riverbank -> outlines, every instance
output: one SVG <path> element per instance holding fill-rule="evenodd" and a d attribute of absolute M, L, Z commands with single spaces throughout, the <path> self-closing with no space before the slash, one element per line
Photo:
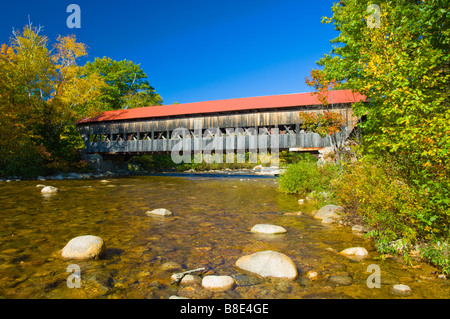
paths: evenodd
<path fill-rule="evenodd" d="M 130 171 L 127 173 L 121 173 L 105 172 L 104 174 L 82 173 L 60 173 L 55 175 L 43 176 L 39 176 L 35 178 L 23 178 L 20 176 L 10 176 L 6 178 L 0 179 L 0 182 L 12 182 L 34 180 L 40 181 L 53 180 L 84 180 L 131 176 L 188 176 L 193 177 L 197 176 L 224 177 L 232 177 L 236 176 L 253 178 L 276 177 L 283 173 L 285 169 L 277 167 L 263 167 L 260 165 L 255 167 L 252 169 L 228 169 L 228 168 L 221 170 L 202 170 L 198 171 L 191 169 L 184 171 L 175 171 L 171 170 L 161 171 Z"/>

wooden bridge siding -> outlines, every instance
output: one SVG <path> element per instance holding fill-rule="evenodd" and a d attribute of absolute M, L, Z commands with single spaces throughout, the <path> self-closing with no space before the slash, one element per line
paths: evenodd
<path fill-rule="evenodd" d="M 195 121 L 201 120 L 203 129 L 210 128 L 235 128 L 271 126 L 290 125 L 294 125 L 299 123 L 300 119 L 298 114 L 299 110 L 290 110 L 288 111 L 278 111 L 240 114 L 212 115 L 199 116 L 184 118 L 138 120 L 131 122 L 117 122 L 80 125 L 80 129 L 88 128 L 90 134 L 117 134 L 143 132 L 170 132 L 177 128 L 186 128 L 193 131 Z M 333 109 L 342 114 L 347 121 L 349 129 L 353 128 L 352 122 L 356 122 L 356 118 L 352 116 L 350 108 Z M 315 110 L 309 110 L 310 113 Z"/>
<path fill-rule="evenodd" d="M 177 139 L 156 139 L 154 140 L 124 141 L 98 142 L 87 142 L 86 144 L 88 153 L 136 153 L 159 152 L 168 152 L 172 151 L 173 147 L 183 140 Z M 267 135 L 266 140 L 260 136 L 256 136 L 257 140 L 257 146 L 259 149 L 263 146 L 270 152 L 271 147 L 280 149 L 297 148 L 320 148 L 330 146 L 328 137 L 321 138 L 317 133 L 302 133 L 278 135 L 278 143 L 272 144 L 271 137 Z M 223 147 L 223 152 L 226 153 L 227 140 L 233 143 L 235 151 L 239 147 L 245 145 L 245 150 L 249 152 L 250 139 L 256 137 L 246 136 L 226 136 L 220 138 L 219 142 Z M 212 143 L 212 138 L 202 138 L 202 150 L 204 150 L 206 145 Z M 191 143 L 190 149 L 194 152 L 194 140 L 192 137 L 189 142 Z"/>

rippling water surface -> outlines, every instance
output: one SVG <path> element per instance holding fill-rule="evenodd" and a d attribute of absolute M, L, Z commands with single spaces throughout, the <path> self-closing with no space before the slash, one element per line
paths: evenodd
<path fill-rule="evenodd" d="M 449 280 L 436 278 L 434 267 L 420 262 L 416 268 L 406 267 L 395 259 L 380 260 L 371 241 L 351 232 L 350 228 L 325 225 L 308 215 L 309 207 L 299 205 L 296 197 L 277 193 L 276 181 L 270 178 L 261 179 L 155 176 L 112 178 L 106 181 L 96 180 L 79 180 L 45 181 L 40 183 L 57 187 L 62 191 L 53 195 L 42 196 L 36 181 L 0 183 L 0 296 L 6 298 L 168 298 L 174 294 L 194 298 L 401 298 L 390 291 L 393 284 L 406 284 L 413 290 L 408 298 L 450 298 Z M 284 253 L 293 260 L 300 272 L 297 280 L 290 282 L 266 280 L 245 274 L 235 267 L 235 261 L 241 256 L 263 250 L 274 250 Z M 230 275 L 238 279 L 238 285 L 228 292 L 212 293 L 198 286 L 186 287 L 171 283 L 171 274 L 180 271 L 177 266 L 184 270 L 206 267 L 205 274 Z M 89 234 L 103 237 L 107 247 L 106 257 L 99 260 L 79 261 L 65 260 L 60 257 L 60 251 L 72 237 Z M 261 223 L 268 223 L 283 226 L 288 233 L 280 235 L 261 235 L 250 233 L 251 226 Z M 341 249 L 363 245 L 371 256 L 361 261 L 353 261 L 338 254 Z M 381 288 L 368 288 L 366 280 L 370 274 L 366 271 L 369 264 L 378 264 L 381 270 Z M 75 263 L 81 268 L 81 288 L 68 288 L 66 281 L 69 274 L 66 267 Z M 144 213 L 155 208 L 167 208 L 175 214 L 169 217 L 149 216 Z M 343 285 L 329 280 L 332 275 L 350 277 L 352 283 Z M 305 276 L 311 269 L 320 275 L 313 282 Z M 300 210 L 305 212 L 300 216 L 283 215 Z"/>

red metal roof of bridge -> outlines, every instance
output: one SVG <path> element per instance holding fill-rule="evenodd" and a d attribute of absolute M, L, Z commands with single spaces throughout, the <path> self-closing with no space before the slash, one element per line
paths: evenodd
<path fill-rule="evenodd" d="M 78 124 L 108 121 L 114 121 L 147 118 L 168 117 L 172 116 L 227 112 L 263 109 L 268 109 L 316 105 L 321 105 L 316 94 L 309 93 L 301 93 L 253 97 L 219 100 L 190 103 L 146 107 L 122 110 L 107 111 L 95 117 L 87 119 L 80 120 Z M 334 91 L 329 91 L 328 98 L 329 103 L 353 103 L 365 99 L 365 97 L 357 93 L 352 93 L 351 90 L 338 90 Z"/>

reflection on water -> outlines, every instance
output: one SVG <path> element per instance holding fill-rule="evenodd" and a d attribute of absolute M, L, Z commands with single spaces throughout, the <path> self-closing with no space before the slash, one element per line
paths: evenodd
<path fill-rule="evenodd" d="M 437 279 L 434 273 L 436 269 L 424 263 L 418 268 L 407 268 L 392 259 L 380 260 L 370 241 L 352 233 L 348 228 L 325 225 L 305 214 L 298 216 L 288 216 L 283 214 L 306 208 L 298 205 L 296 197 L 277 193 L 275 179 L 254 179 L 160 176 L 114 178 L 107 181 L 94 180 L 50 181 L 39 182 L 60 188 L 60 193 L 43 196 L 35 181 L 0 183 L 0 296 L 7 298 L 167 298 L 176 294 L 196 298 L 399 298 L 389 291 L 393 284 L 407 284 L 412 290 L 411 298 L 449 298 L 449 280 Z M 297 266 L 300 275 L 295 281 L 287 282 L 257 278 L 244 273 L 235 267 L 234 262 L 243 255 L 269 249 L 281 252 L 289 256 Z M 228 292 L 212 293 L 198 286 L 186 287 L 170 283 L 172 272 L 206 267 L 205 274 L 230 275 L 238 279 L 238 285 Z M 89 234 L 103 237 L 107 247 L 106 256 L 100 260 L 78 261 L 62 260 L 59 252 L 71 238 Z M 288 229 L 286 234 L 269 236 L 250 233 L 251 226 L 262 223 L 276 224 Z M 360 261 L 352 261 L 335 252 L 354 246 L 366 247 L 371 257 Z M 66 282 L 69 273 L 65 271 L 70 264 L 77 264 L 81 270 L 81 288 L 68 288 Z M 366 281 L 370 273 L 366 272 L 368 266 L 375 263 L 381 267 L 381 288 L 368 288 Z M 145 212 L 156 208 L 167 208 L 175 214 L 169 217 L 149 216 Z M 311 269 L 320 275 L 313 282 L 305 276 Z M 333 282 L 330 278 L 346 277 L 348 282 Z"/>

